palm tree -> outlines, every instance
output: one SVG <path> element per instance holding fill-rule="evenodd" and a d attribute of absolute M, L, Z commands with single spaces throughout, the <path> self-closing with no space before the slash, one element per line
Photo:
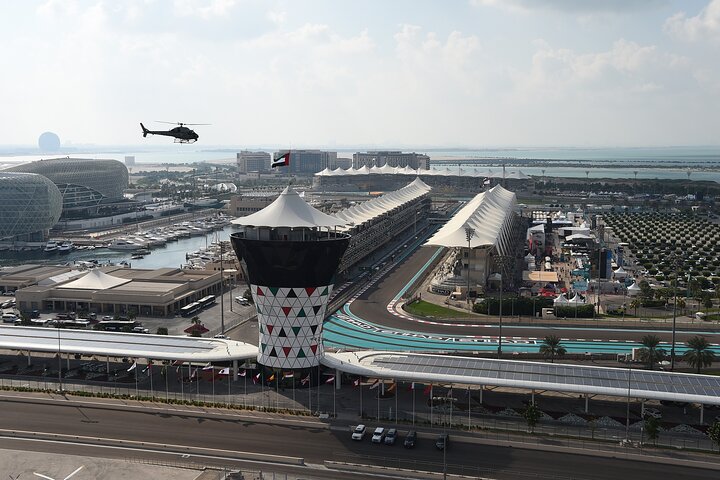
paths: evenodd
<path fill-rule="evenodd" d="M 660 343 L 660 339 L 654 335 L 645 335 L 641 340 L 642 347 L 638 352 L 640 360 L 647 363 L 648 369 L 652 370 L 655 363 L 664 359 L 666 355 L 666 351 L 663 349 L 658 347 Z"/>
<path fill-rule="evenodd" d="M 549 335 L 544 338 L 539 350 L 541 354 L 551 359 L 551 363 L 554 363 L 554 359 L 557 355 L 557 357 L 563 357 L 566 353 L 566 348 L 560 344 L 560 338 L 554 335 Z"/>
<path fill-rule="evenodd" d="M 692 367 L 696 368 L 697 373 L 699 374 L 702 367 L 709 367 L 715 359 L 715 353 L 711 350 L 709 342 L 703 337 L 699 336 L 695 336 L 686 342 L 688 349 L 683 355 L 683 359 Z"/>

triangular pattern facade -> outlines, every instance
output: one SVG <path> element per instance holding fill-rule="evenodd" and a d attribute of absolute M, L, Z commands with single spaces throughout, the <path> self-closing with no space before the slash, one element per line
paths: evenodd
<path fill-rule="evenodd" d="M 299 369 L 317 366 L 323 354 L 322 337 L 322 325 L 326 310 L 328 300 L 334 285 L 323 285 L 311 287 L 274 287 L 262 285 L 251 285 L 250 289 L 257 309 L 261 350 L 258 356 L 258 362 L 267 367 L 287 369 Z"/>

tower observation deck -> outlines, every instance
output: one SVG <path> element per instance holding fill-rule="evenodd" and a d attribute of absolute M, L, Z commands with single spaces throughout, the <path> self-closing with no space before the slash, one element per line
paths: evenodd
<path fill-rule="evenodd" d="M 232 246 L 246 271 L 250 290 L 257 309 L 259 337 L 258 363 L 270 368 L 297 369 L 317 366 L 323 353 L 322 340 L 322 326 L 329 297 L 333 289 L 336 270 L 349 243 L 350 235 L 336 231 L 336 227 L 344 225 L 345 221 L 324 213 L 308 204 L 288 186 L 275 201 L 259 212 L 237 219 L 232 222 L 243 227 L 241 231 L 231 235 Z"/>

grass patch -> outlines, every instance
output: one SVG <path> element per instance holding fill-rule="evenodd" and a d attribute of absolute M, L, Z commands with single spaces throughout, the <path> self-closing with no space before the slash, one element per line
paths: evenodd
<path fill-rule="evenodd" d="M 403 308 L 410 314 L 427 317 L 444 318 L 466 318 L 472 316 L 469 312 L 463 312 L 447 308 L 446 307 L 420 300 L 419 300 L 409 304 L 405 304 Z"/>

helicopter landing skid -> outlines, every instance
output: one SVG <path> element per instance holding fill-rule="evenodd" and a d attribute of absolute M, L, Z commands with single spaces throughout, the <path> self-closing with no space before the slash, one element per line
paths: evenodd
<path fill-rule="evenodd" d="M 194 139 L 189 140 L 185 139 L 181 139 L 175 138 L 173 143 L 177 143 L 190 144 L 194 143 L 198 140 Z"/>

